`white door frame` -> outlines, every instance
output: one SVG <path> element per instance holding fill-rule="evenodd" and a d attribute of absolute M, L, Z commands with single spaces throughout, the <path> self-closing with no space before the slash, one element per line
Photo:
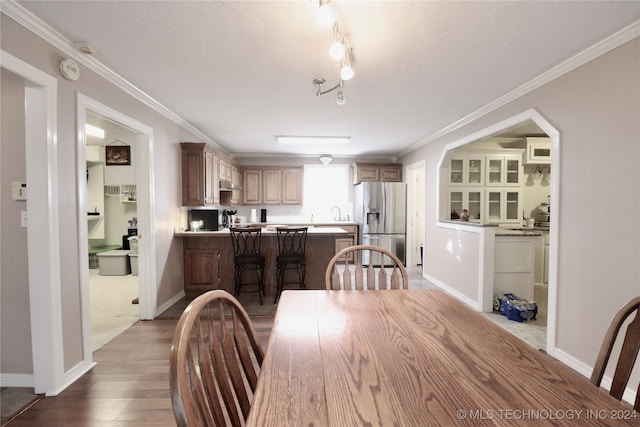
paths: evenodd
<path fill-rule="evenodd" d="M 413 253 L 410 249 L 414 244 L 414 238 L 413 219 L 415 211 L 421 209 L 423 213 L 423 218 L 426 222 L 424 215 L 426 212 L 426 194 L 423 193 L 426 191 L 426 161 L 422 160 L 411 164 L 406 167 L 405 173 L 407 185 L 407 215 L 406 222 L 407 226 L 406 253 L 407 254 L 406 261 L 406 266 L 412 266 L 418 263 L 413 258 Z M 420 189 L 415 187 L 415 183 L 411 178 L 416 174 L 420 172 L 421 169 L 424 175 L 423 180 L 424 186 Z M 413 195 L 417 189 L 423 191 L 422 198 L 422 206 L 415 206 Z M 425 238 L 425 232 L 424 220 L 423 223 L 423 234 L 420 239 L 424 244 Z"/>
<path fill-rule="evenodd" d="M 92 360 L 92 342 L 91 335 L 88 249 L 88 236 L 86 198 L 86 144 L 85 125 L 88 111 L 111 120 L 131 129 L 138 134 L 135 139 L 137 156 L 135 169 L 137 185 L 137 205 L 139 245 L 138 271 L 139 295 L 139 317 L 144 320 L 154 319 L 157 302 L 156 284 L 155 246 L 153 206 L 153 129 L 142 123 L 80 93 L 77 96 L 77 174 L 78 184 L 79 252 L 82 315 L 83 349 L 85 360 Z"/>
<path fill-rule="evenodd" d="M 60 248 L 58 204 L 57 119 L 57 79 L 4 51 L 0 51 L 0 67 L 22 77 L 30 83 L 25 89 L 26 106 L 25 113 L 25 125 L 26 177 L 28 188 L 27 211 L 29 222 L 27 233 L 30 313 L 33 368 L 32 385 L 37 393 L 56 394 L 62 389 L 65 381 L 61 302 Z"/>

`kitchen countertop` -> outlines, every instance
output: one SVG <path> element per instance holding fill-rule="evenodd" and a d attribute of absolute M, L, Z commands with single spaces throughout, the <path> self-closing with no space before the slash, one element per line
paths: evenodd
<path fill-rule="evenodd" d="M 228 228 L 227 228 L 216 231 L 205 231 L 191 232 L 193 231 L 176 232 L 173 236 L 182 237 L 218 237 L 227 236 L 231 233 Z M 337 227 L 324 227 L 320 228 L 312 227 L 308 227 L 308 235 L 320 235 L 343 234 L 348 234 L 344 229 Z M 277 235 L 275 228 L 272 230 L 262 226 L 262 235 Z M 280 225 L 272 224 L 273 228 Z"/>

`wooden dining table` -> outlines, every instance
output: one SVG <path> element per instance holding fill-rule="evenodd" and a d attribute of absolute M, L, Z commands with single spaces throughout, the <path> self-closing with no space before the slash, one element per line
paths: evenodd
<path fill-rule="evenodd" d="M 630 405 L 612 398 L 607 392 L 591 384 L 588 379 L 545 353 L 530 346 L 443 291 L 434 290 L 348 291 L 287 290 L 281 296 L 247 423 L 248 426 L 415 426 L 542 425 L 607 426 L 640 425 L 640 421 Z"/>

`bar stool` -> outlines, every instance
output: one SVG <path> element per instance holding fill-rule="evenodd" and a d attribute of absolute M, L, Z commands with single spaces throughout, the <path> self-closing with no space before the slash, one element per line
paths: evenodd
<path fill-rule="evenodd" d="M 237 298 L 241 292 L 258 292 L 260 303 L 262 305 L 262 297 L 264 293 L 263 277 L 265 262 L 265 257 L 260 254 L 261 236 L 261 228 L 257 227 L 247 227 L 245 228 L 230 228 L 231 235 L 234 253 L 234 294 Z M 254 287 L 253 289 L 243 290 L 242 287 Z"/>
<path fill-rule="evenodd" d="M 305 289 L 306 260 L 305 253 L 306 245 L 307 227 L 280 227 L 276 228 L 279 252 L 276 258 L 277 268 L 276 276 L 277 280 L 277 289 L 274 304 L 276 303 L 285 285 L 298 284 L 300 289 Z M 294 277 L 287 281 L 287 271 L 294 273 Z"/>

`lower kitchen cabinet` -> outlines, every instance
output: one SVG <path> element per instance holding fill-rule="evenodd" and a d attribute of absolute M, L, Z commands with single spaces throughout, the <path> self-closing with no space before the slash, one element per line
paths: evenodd
<path fill-rule="evenodd" d="M 184 249 L 184 286 L 185 290 L 209 290 L 219 288 L 220 276 L 220 252 L 216 249 Z"/>
<path fill-rule="evenodd" d="M 514 237 L 504 236 L 496 236 L 495 241 L 494 276 L 494 280 L 493 291 L 494 297 L 506 293 L 512 293 L 522 298 L 532 301 L 534 300 L 534 287 L 535 253 L 537 236 L 518 236 Z"/>

